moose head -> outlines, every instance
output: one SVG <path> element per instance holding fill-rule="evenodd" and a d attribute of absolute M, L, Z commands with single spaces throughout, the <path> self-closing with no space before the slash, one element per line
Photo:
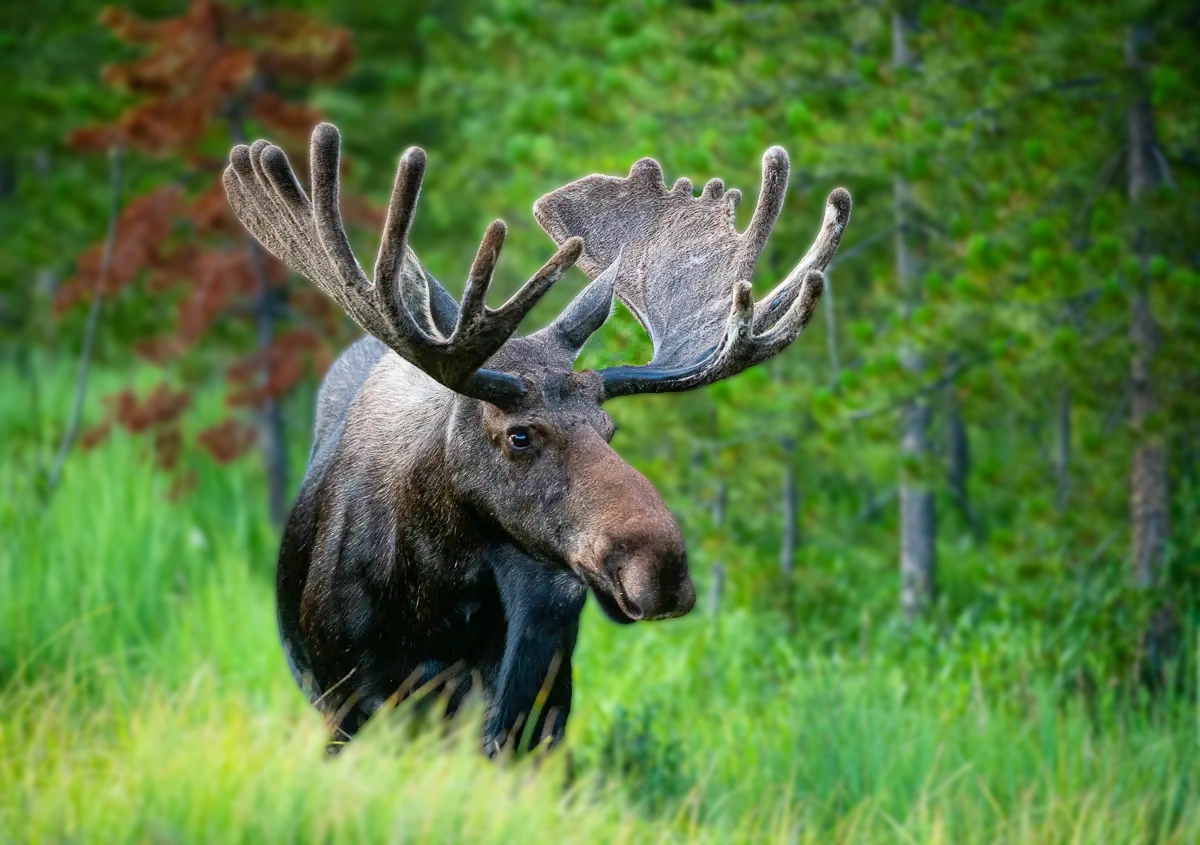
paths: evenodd
<path fill-rule="evenodd" d="M 324 123 L 311 135 L 311 195 L 302 188 L 281 149 L 264 141 L 234 149 L 224 179 L 231 205 L 247 229 L 272 253 L 323 290 L 365 331 L 406 363 L 400 376 L 363 376 L 344 403 L 341 449 L 381 448 L 379 437 L 360 437 L 356 431 L 389 418 L 391 464 L 396 477 L 416 473 L 415 451 L 436 450 L 437 461 L 422 461 L 423 484 L 436 491 L 447 533 L 480 535 L 484 544 L 507 543 L 541 565 L 571 573 L 589 587 L 608 616 L 621 623 L 685 615 L 696 603 L 681 530 L 651 484 L 610 448 L 614 427 L 603 403 L 635 394 L 692 390 L 731 377 L 781 352 L 805 330 L 822 292 L 823 278 L 851 215 L 850 195 L 840 188 L 830 194 L 816 241 L 793 271 L 757 303 L 749 281 L 784 202 L 790 168 L 785 150 L 774 146 L 763 156 L 761 193 L 747 229 L 738 233 L 734 215 L 742 194 L 713 178 L 696 197 L 690 180 L 680 179 L 668 190 L 659 164 L 648 157 L 637 162 L 626 177 L 591 175 L 548 194 L 534 204 L 534 217 L 559 246 L 553 257 L 501 307 L 490 309 L 484 301 L 507 232 L 501 220 L 487 227 L 458 303 L 419 262 L 407 243 L 426 167 L 426 154 L 414 146 L 401 156 L 372 279 L 367 277 L 351 250 L 339 210 L 339 133 Z M 607 320 L 616 296 L 648 331 L 655 350 L 650 363 L 576 372 L 575 360 L 586 340 Z M 520 322 L 553 284 L 575 263 L 593 280 L 550 325 L 525 337 L 515 336 Z M 405 503 L 396 502 L 397 519 L 404 530 Z"/>

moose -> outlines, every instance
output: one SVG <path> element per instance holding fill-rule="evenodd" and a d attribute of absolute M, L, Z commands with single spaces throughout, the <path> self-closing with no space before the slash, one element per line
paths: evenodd
<path fill-rule="evenodd" d="M 841 187 L 829 194 L 822 227 L 805 257 L 767 297 L 755 302 L 749 279 L 784 204 L 790 164 L 784 149 L 772 146 L 763 156 L 761 192 L 746 231 L 738 233 L 734 214 L 742 195 L 713 178 L 698 197 L 685 177 L 667 189 L 660 164 L 644 157 L 623 178 L 591 174 L 539 198 L 532 212 L 558 250 L 508 301 L 494 310 L 484 303 L 507 229 L 499 219 L 487 227 L 458 303 L 422 265 L 407 243 L 426 168 L 425 151 L 409 147 L 399 162 L 372 279 L 365 274 L 350 247 L 339 208 L 340 132 L 326 122 L 311 137 L 309 194 L 302 188 L 283 150 L 263 140 L 233 148 L 223 181 L 233 211 L 262 246 L 333 299 L 367 333 L 336 360 L 320 387 L 309 466 L 283 532 L 277 570 L 277 622 L 290 670 L 332 729 L 331 751 L 352 737 L 374 713 L 423 689 L 441 692 L 449 719 L 472 689 L 481 690 L 486 707 L 482 749 L 491 757 L 507 749 L 557 744 L 564 735 L 572 698 L 571 659 L 588 590 L 608 617 L 619 624 L 684 616 L 696 602 L 681 529 L 652 485 L 609 446 L 615 427 L 602 405 L 618 397 L 695 389 L 735 375 L 784 350 L 808 325 L 823 289 L 824 277 L 851 215 L 851 195 Z M 649 333 L 654 352 L 650 363 L 576 372 L 577 353 L 610 314 L 618 298 Z M 549 325 L 524 337 L 515 334 L 527 313 L 574 264 L 592 280 Z"/>

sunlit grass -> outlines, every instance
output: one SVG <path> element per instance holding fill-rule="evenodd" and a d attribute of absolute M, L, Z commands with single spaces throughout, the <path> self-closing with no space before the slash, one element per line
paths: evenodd
<path fill-rule="evenodd" d="M 933 671 L 920 674 L 877 655 L 819 654 L 782 636 L 773 622 L 732 606 L 715 619 L 699 615 L 667 624 L 617 628 L 588 608 L 577 654 L 575 706 L 565 752 L 523 765 L 489 765 L 477 751 L 480 713 L 468 713 L 450 734 L 412 731 L 403 713 L 388 714 L 338 757 L 326 759 L 321 721 L 294 687 L 278 649 L 272 603 L 273 539 L 262 521 L 254 464 L 203 469 L 196 494 L 178 506 L 164 500 L 169 482 L 146 466 L 138 441 L 122 435 L 102 449 L 73 457 L 63 487 L 46 507 L 24 481 L 29 453 L 9 450 L 0 468 L 0 842 L 390 841 L 399 842 L 750 842 L 1087 843 L 1200 841 L 1196 713 L 1183 706 L 1146 712 L 1100 697 L 1094 720 L 1034 673 L 1021 686 L 967 685 Z M 0 417 L 10 434 L 22 420 L 9 406 Z"/>
<path fill-rule="evenodd" d="M 863 707 L 821 719 L 805 708 L 795 713 L 812 740 L 793 746 L 794 764 L 786 765 L 782 752 L 796 736 L 773 736 L 782 720 L 760 726 L 760 736 L 743 735 L 755 722 L 733 714 L 725 726 L 702 732 L 683 754 L 701 777 L 651 812 L 645 792 L 613 775 L 625 769 L 583 768 L 569 789 L 562 753 L 535 764 L 501 767 L 484 763 L 475 749 L 476 732 L 466 722 L 446 739 L 433 732 L 413 734 L 398 713 L 385 719 L 337 758 L 324 758 L 323 732 L 300 697 L 280 675 L 250 692 L 226 681 L 212 665 L 198 659 L 176 685 L 115 671 L 82 689 L 69 670 L 5 694 L 0 753 L 0 828 L 11 841 L 202 841 L 593 842 L 597 841 L 1000 842 L 1194 842 L 1200 827 L 1192 784 L 1179 768 L 1190 749 L 1171 749 L 1165 736 L 1136 748 L 1117 742 L 1074 748 L 1069 730 L 1055 736 L 1069 760 L 1036 759 L 1020 736 L 1008 750 L 999 736 L 980 736 L 994 751 L 963 763 L 962 736 L 930 734 L 930 720 L 902 711 L 864 719 Z M 848 779 L 844 761 L 811 759 L 857 729 L 865 739 L 847 745 L 846 754 L 899 746 L 901 752 L 890 766 L 864 759 L 864 770 L 878 769 L 878 780 L 865 795 Z M 932 760 L 904 749 L 932 746 Z M 644 763 L 631 776 L 646 778 Z"/>

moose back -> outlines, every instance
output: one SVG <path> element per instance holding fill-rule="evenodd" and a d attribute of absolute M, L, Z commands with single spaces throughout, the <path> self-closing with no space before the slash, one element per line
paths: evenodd
<path fill-rule="evenodd" d="M 310 191 L 301 186 L 282 150 L 264 141 L 234 148 L 223 181 L 235 214 L 264 247 L 327 294 L 367 333 L 335 362 L 320 389 L 309 467 L 284 531 L 278 565 L 277 604 L 280 634 L 291 670 L 333 729 L 333 746 L 351 737 L 373 713 L 422 689 L 442 691 L 451 716 L 474 688 L 488 704 L 482 744 L 489 756 L 516 745 L 533 717 L 531 744 L 561 740 L 571 707 L 571 662 L 581 610 L 589 590 L 608 617 L 621 624 L 683 616 L 696 603 L 681 530 L 652 485 L 609 446 L 615 427 L 602 405 L 610 399 L 642 393 L 691 390 L 728 378 L 784 350 L 809 323 L 851 211 L 850 195 L 840 187 L 830 194 L 818 238 L 794 270 L 760 301 L 753 300 L 749 279 L 784 203 L 788 173 L 787 153 L 775 146 L 764 155 L 762 188 L 748 229 L 738 233 L 733 218 L 741 194 L 713 178 L 698 197 L 686 178 L 667 188 L 657 162 L 640 159 L 625 178 L 590 175 L 538 199 L 533 214 L 559 250 L 508 302 L 493 310 L 484 301 L 506 233 L 502 220 L 488 226 L 458 303 L 419 262 L 407 243 L 425 169 L 425 153 L 412 147 L 401 157 L 372 280 L 350 250 L 338 204 L 340 135 L 324 123 L 312 132 Z M 650 363 L 576 372 L 574 362 L 586 339 L 606 321 L 617 296 L 649 332 L 655 350 Z M 546 291 L 576 263 L 593 280 L 550 325 L 527 336 L 516 336 L 518 325 Z"/>

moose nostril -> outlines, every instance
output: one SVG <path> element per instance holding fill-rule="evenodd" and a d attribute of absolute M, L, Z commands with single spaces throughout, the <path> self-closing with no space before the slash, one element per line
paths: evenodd
<path fill-rule="evenodd" d="M 636 593 L 619 587 L 623 593 L 622 600 L 623 609 L 629 614 L 630 618 L 637 619 L 643 618 L 645 614 Z"/>

